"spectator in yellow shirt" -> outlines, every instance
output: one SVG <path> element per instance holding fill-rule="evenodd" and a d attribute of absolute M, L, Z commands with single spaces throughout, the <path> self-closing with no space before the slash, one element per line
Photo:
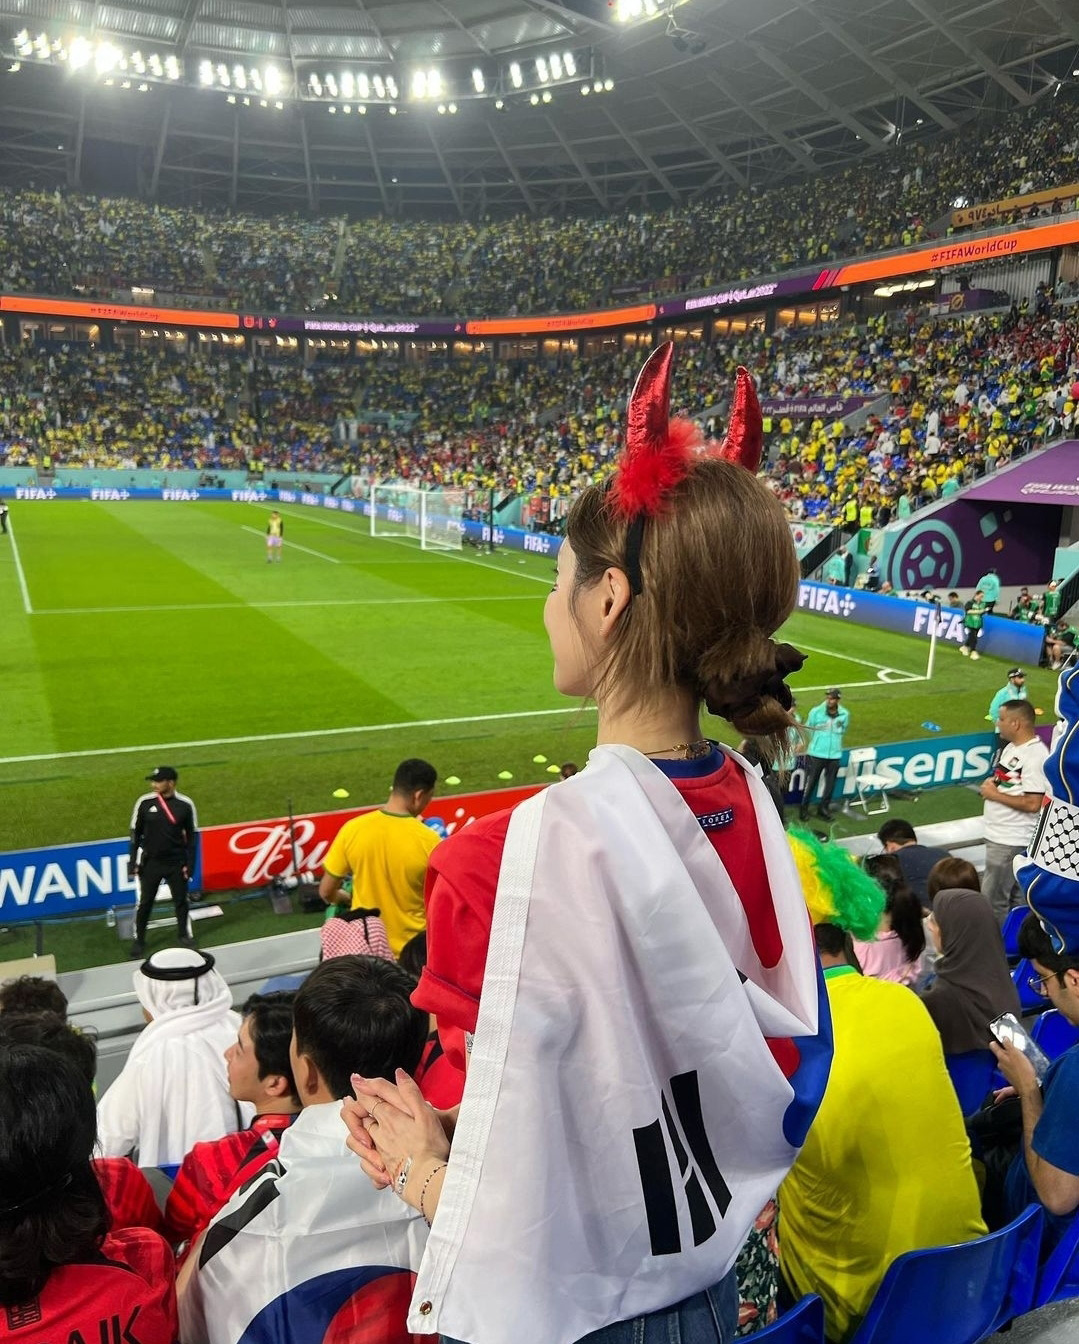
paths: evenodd
<path fill-rule="evenodd" d="M 437 833 L 418 819 L 433 797 L 437 776 L 434 767 L 422 759 L 411 758 L 398 765 L 387 805 L 351 819 L 338 832 L 325 859 L 319 894 L 328 905 L 336 902 L 337 893 L 345 880 L 352 877 L 352 907 L 379 910 L 395 957 L 412 937 L 426 929 L 424 886 L 430 854 L 440 839 Z"/>

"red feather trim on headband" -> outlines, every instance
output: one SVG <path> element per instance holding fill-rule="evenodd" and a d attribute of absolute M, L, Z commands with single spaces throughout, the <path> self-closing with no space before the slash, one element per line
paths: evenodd
<path fill-rule="evenodd" d="M 611 495 L 616 510 L 627 519 L 642 515 L 649 518 L 661 511 L 665 497 L 689 472 L 696 454 L 705 446 L 697 423 L 683 418 L 669 419 L 670 380 L 674 349 L 672 341 L 656 348 L 640 371 L 627 405 L 626 444 L 618 470 L 612 482 Z M 763 442 L 763 428 L 760 407 L 753 379 L 744 367 L 738 368 L 727 434 L 722 443 L 711 449 L 710 454 L 743 466 L 755 473 L 759 466 Z"/>
<path fill-rule="evenodd" d="M 696 448 L 702 445 L 700 430 L 693 422 L 681 419 L 669 420 L 670 379 L 674 348 L 673 342 L 665 342 L 654 351 L 641 369 L 628 402 L 626 417 L 626 443 L 618 471 L 612 483 L 611 494 L 616 509 L 626 518 L 655 515 L 662 507 L 664 498 L 689 471 Z"/>

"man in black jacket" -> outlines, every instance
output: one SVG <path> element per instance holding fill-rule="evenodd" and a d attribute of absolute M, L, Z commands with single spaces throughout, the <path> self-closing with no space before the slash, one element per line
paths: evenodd
<path fill-rule="evenodd" d="M 157 892 L 162 881 L 167 883 L 172 896 L 180 945 L 195 947 L 188 920 L 188 885 L 195 871 L 198 837 L 196 812 L 192 800 L 176 791 L 177 772 L 172 766 L 158 766 L 147 779 L 154 790 L 138 798 L 132 814 L 129 871 L 140 880 L 140 892 L 131 957 L 144 958 L 146 929 Z"/>

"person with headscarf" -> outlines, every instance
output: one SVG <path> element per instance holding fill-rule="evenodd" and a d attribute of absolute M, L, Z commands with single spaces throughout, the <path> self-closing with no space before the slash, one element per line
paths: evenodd
<path fill-rule="evenodd" d="M 965 889 L 945 889 L 935 895 L 928 926 L 939 950 L 934 979 L 921 997 L 939 1031 L 945 1054 L 957 1054 L 990 1048 L 989 1023 L 1004 1013 L 1021 1014 L 1018 993 L 1009 972 L 1002 936 L 994 912 L 979 892 Z"/>
<path fill-rule="evenodd" d="M 826 1093 L 804 1147 L 779 1190 L 779 1259 L 782 1282 L 791 1301 L 813 1292 L 823 1298 L 827 1339 L 838 1344 L 854 1336 L 891 1262 L 908 1251 L 974 1240 L 985 1233 L 967 1133 L 934 1026 L 917 996 L 904 986 L 861 974 L 853 953 L 852 935 L 865 940 L 878 926 L 885 897 L 882 889 L 839 845 L 822 845 L 809 832 L 793 831 L 790 838 L 814 928 L 831 1012 L 834 1052 Z"/>
<path fill-rule="evenodd" d="M 104 1156 L 126 1156 L 136 1152 L 139 1166 L 177 1166 L 195 1143 L 217 1139 L 242 1127 L 236 1104 L 230 1096 L 224 1055 L 237 1038 L 241 1018 L 233 1011 L 231 992 L 223 977 L 214 968 L 214 957 L 197 949 L 174 948 L 157 951 L 133 972 L 134 988 L 148 1024 L 136 1040 L 121 1073 L 105 1093 L 98 1106 L 99 1141 Z"/>

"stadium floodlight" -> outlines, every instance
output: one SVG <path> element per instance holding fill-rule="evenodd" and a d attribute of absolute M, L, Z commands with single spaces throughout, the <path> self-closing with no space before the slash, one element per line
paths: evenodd
<path fill-rule="evenodd" d="M 233 69 L 232 74 L 233 84 L 242 91 L 246 89 L 247 85 L 247 77 L 245 69 L 242 65 L 237 64 Z"/>
<path fill-rule="evenodd" d="M 603 92 L 603 82 L 598 79 L 594 81 L 592 88 L 594 93 L 599 93 Z"/>
<path fill-rule="evenodd" d="M 153 52 L 149 59 L 149 68 L 152 75 L 156 78 L 161 78 L 164 72 L 160 56 Z"/>
<path fill-rule="evenodd" d="M 411 82 L 411 92 L 413 97 L 417 99 L 423 99 L 426 95 L 426 72 L 421 70 L 415 70 L 412 75 Z"/>
<path fill-rule="evenodd" d="M 21 68 L 21 61 L 12 61 L 7 68 L 8 73 L 17 73 Z"/>
<path fill-rule="evenodd" d="M 509 73 L 512 86 L 517 89 L 521 89 L 523 82 L 523 78 L 520 65 L 516 62 L 512 62 L 509 67 Z"/>
<path fill-rule="evenodd" d="M 494 106 L 495 110 L 502 111 L 505 107 L 505 101 L 500 97 L 495 99 Z"/>
<path fill-rule="evenodd" d="M 119 64 L 121 52 L 110 42 L 100 42 L 96 49 L 94 59 L 96 74 L 106 74 L 112 72 Z"/>
<path fill-rule="evenodd" d="M 557 53 L 552 53 L 549 58 L 549 66 L 551 78 L 556 81 L 562 79 L 563 69 L 561 56 Z"/>
<path fill-rule="evenodd" d="M 628 23 L 640 18 L 644 11 L 643 0 L 617 0 L 616 9 L 616 18 L 618 22 Z"/>
<path fill-rule="evenodd" d="M 388 95 L 391 99 L 397 99 L 399 95 L 398 87 L 393 74 L 387 76 L 385 82 Z"/>
<path fill-rule="evenodd" d="M 551 102 L 552 98 L 552 93 L 548 90 L 544 90 L 542 96 L 542 102 L 546 104 Z"/>
<path fill-rule="evenodd" d="M 263 81 L 261 71 L 256 67 L 252 67 L 249 77 L 252 88 L 257 92 L 261 93 L 263 89 Z"/>
<path fill-rule="evenodd" d="M 476 94 L 482 94 L 485 92 L 485 79 L 484 72 L 478 66 L 472 70 L 472 81 Z"/>
<path fill-rule="evenodd" d="M 235 105 L 237 100 L 235 94 L 230 93 L 227 97 L 227 103 Z"/>
<path fill-rule="evenodd" d="M 148 83 L 143 82 L 138 85 L 138 91 L 143 93 L 148 92 L 150 87 Z"/>
<path fill-rule="evenodd" d="M 457 103 L 451 101 L 448 105 L 448 112 L 452 115 L 457 113 L 458 109 Z"/>
<path fill-rule="evenodd" d="M 541 56 L 535 60 L 535 68 L 537 77 L 541 83 L 547 83 L 551 76 L 549 71 L 547 62 L 545 57 Z"/>
<path fill-rule="evenodd" d="M 140 51 L 135 51 L 130 58 L 130 63 L 135 72 L 141 75 L 145 73 L 146 67 L 145 59 Z"/>
<path fill-rule="evenodd" d="M 336 105 L 330 104 L 328 108 L 328 113 L 331 115 L 335 115 L 337 110 Z"/>
<path fill-rule="evenodd" d="M 357 86 L 360 97 L 365 100 L 370 99 L 370 82 L 367 74 L 361 72 L 357 78 Z"/>
<path fill-rule="evenodd" d="M 284 103 L 280 100 L 276 100 L 274 104 L 275 109 L 280 111 L 284 109 Z"/>
<path fill-rule="evenodd" d="M 445 115 L 447 110 L 445 103 L 439 103 L 437 106 L 437 111 L 439 115 Z"/>
<path fill-rule="evenodd" d="M 388 111 L 391 116 L 396 116 L 398 110 L 396 105 L 390 105 Z"/>
<path fill-rule="evenodd" d="M 351 104 L 345 103 L 342 108 L 343 113 L 347 115 L 351 113 L 352 109 Z"/>
<path fill-rule="evenodd" d="M 563 63 L 567 77 L 574 78 L 577 73 L 577 67 L 575 57 L 572 52 L 566 52 L 563 57 Z"/>
<path fill-rule="evenodd" d="M 321 81 L 317 73 L 312 73 L 309 78 L 308 83 L 308 90 L 317 98 L 322 97 L 323 87 Z"/>
<path fill-rule="evenodd" d="M 607 77 L 603 83 L 603 89 L 607 92 L 613 91 L 614 87 L 614 82 L 611 77 Z"/>
<path fill-rule="evenodd" d="M 355 81 L 353 73 L 347 70 L 342 72 L 339 83 L 342 95 L 347 98 L 352 98 L 355 93 Z"/>
<path fill-rule="evenodd" d="M 386 95 L 386 88 L 385 83 L 381 75 L 375 74 L 372 80 L 376 97 L 380 99 L 384 99 Z"/>
<path fill-rule="evenodd" d="M 79 69 L 87 65 L 92 60 L 93 50 L 91 44 L 85 37 L 79 36 L 74 39 L 69 50 L 69 64 L 71 69 Z"/>
<path fill-rule="evenodd" d="M 591 91 L 591 86 L 586 83 L 581 86 L 580 91 L 583 96 L 587 96 Z"/>
<path fill-rule="evenodd" d="M 178 58 L 174 55 L 170 54 L 165 58 L 164 65 L 165 74 L 168 79 L 174 81 L 180 79 L 181 72 Z"/>
<path fill-rule="evenodd" d="M 47 60 L 51 54 L 51 50 L 48 38 L 46 34 L 42 33 L 35 38 L 34 46 L 37 57 L 42 60 Z"/>
<path fill-rule="evenodd" d="M 273 97 L 281 93 L 283 85 L 282 75 L 278 68 L 272 65 L 268 65 L 264 69 L 262 76 L 263 86 L 267 94 Z"/>
<path fill-rule="evenodd" d="M 530 102 L 532 106 L 537 106 L 539 103 L 539 95 L 534 91 L 530 96 Z"/>
<path fill-rule="evenodd" d="M 216 67 L 216 72 L 217 80 L 223 87 L 228 88 L 231 86 L 231 77 L 227 66 L 223 63 L 219 63 Z"/>
<path fill-rule="evenodd" d="M 365 105 L 361 104 L 356 108 L 358 115 L 366 115 L 367 109 Z"/>
<path fill-rule="evenodd" d="M 336 78 L 331 72 L 325 76 L 325 86 L 329 95 L 335 99 L 338 95 L 338 87 Z"/>

